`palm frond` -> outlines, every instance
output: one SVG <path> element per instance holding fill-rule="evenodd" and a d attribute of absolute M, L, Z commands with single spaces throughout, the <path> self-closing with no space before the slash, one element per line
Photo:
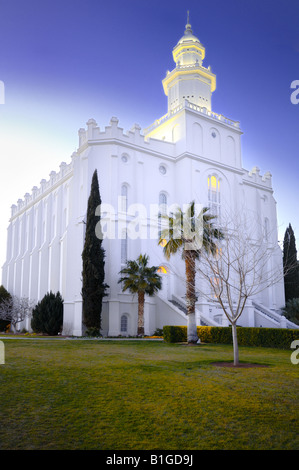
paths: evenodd
<path fill-rule="evenodd" d="M 122 269 L 119 273 L 121 276 L 118 281 L 118 283 L 121 283 L 123 291 L 128 290 L 132 293 L 143 292 L 151 296 L 153 295 L 161 289 L 162 285 L 161 277 L 157 272 L 159 268 L 158 266 L 148 266 L 149 258 L 147 255 L 141 255 L 135 260 L 131 260 L 127 261 L 126 267 Z"/>

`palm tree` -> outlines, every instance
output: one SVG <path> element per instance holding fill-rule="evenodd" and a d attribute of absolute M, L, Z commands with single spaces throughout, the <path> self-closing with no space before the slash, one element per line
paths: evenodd
<path fill-rule="evenodd" d="M 134 294 L 138 293 L 138 324 L 137 335 L 144 335 L 144 306 L 145 294 L 152 296 L 156 294 L 161 289 L 162 285 L 161 278 L 157 272 L 159 268 L 158 266 L 153 266 L 149 267 L 148 264 L 149 257 L 146 255 L 141 255 L 135 260 L 129 260 L 126 267 L 120 271 L 121 277 L 118 282 L 123 284 L 122 289 L 124 291 L 128 290 Z"/>
<path fill-rule="evenodd" d="M 195 212 L 195 203 L 194 201 L 189 204 L 185 213 L 179 208 L 175 214 L 167 215 L 162 215 L 163 219 L 167 222 L 166 227 L 162 231 L 158 242 L 163 248 L 164 255 L 168 259 L 179 251 L 182 251 L 182 257 L 185 262 L 186 284 L 187 329 L 187 337 L 188 343 L 196 343 L 198 339 L 195 315 L 196 294 L 195 289 L 195 274 L 196 276 L 195 264 L 196 260 L 200 258 L 200 254 L 202 249 L 214 255 L 217 251 L 216 239 L 221 239 L 223 236 L 220 230 L 214 227 L 212 221 L 216 216 L 207 213 L 209 208 L 204 207 L 197 216 Z"/>

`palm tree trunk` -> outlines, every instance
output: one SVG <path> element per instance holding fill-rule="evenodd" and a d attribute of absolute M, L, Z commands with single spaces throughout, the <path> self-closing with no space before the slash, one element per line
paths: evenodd
<path fill-rule="evenodd" d="M 195 273 L 196 275 L 195 266 L 195 258 L 194 253 L 190 250 L 186 250 L 185 255 L 186 282 L 186 295 L 187 317 L 187 339 L 188 343 L 197 343 L 198 339 L 195 315 L 195 304 L 196 300 L 195 289 Z"/>
<path fill-rule="evenodd" d="M 138 294 L 138 322 L 137 335 L 144 335 L 144 298 L 145 296 L 144 291 L 139 291 Z"/>

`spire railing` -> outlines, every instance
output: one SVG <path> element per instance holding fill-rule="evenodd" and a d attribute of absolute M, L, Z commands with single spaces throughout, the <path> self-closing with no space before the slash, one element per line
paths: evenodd
<path fill-rule="evenodd" d="M 209 110 L 205 107 L 202 107 L 189 102 L 190 101 L 186 100 L 184 102 L 163 116 L 159 119 L 155 120 L 151 125 L 144 129 L 145 136 L 153 130 L 182 110 L 183 108 L 191 109 L 201 114 L 228 125 L 239 129 L 240 125 L 239 121 L 235 121 L 228 118 L 222 115 Z"/>

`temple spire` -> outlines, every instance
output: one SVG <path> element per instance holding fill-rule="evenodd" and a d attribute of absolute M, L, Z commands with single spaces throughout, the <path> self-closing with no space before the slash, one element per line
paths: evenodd
<path fill-rule="evenodd" d="M 185 27 L 185 34 L 191 34 L 189 33 L 193 34 L 192 33 L 191 25 L 189 21 L 190 21 L 189 16 L 189 9 L 187 12 L 187 23 Z"/>
<path fill-rule="evenodd" d="M 187 14 L 187 22 L 183 36 L 178 42 L 172 51 L 174 61 L 176 65 L 172 72 L 168 72 L 162 83 L 166 96 L 168 96 L 168 110 L 169 112 L 184 104 L 186 100 L 195 105 L 211 110 L 211 96 L 216 87 L 216 76 L 211 72 L 210 68 L 205 68 L 202 63 L 205 57 L 205 48 L 201 43 L 197 37 L 193 34 L 190 23 L 190 13 L 188 9 Z"/>

